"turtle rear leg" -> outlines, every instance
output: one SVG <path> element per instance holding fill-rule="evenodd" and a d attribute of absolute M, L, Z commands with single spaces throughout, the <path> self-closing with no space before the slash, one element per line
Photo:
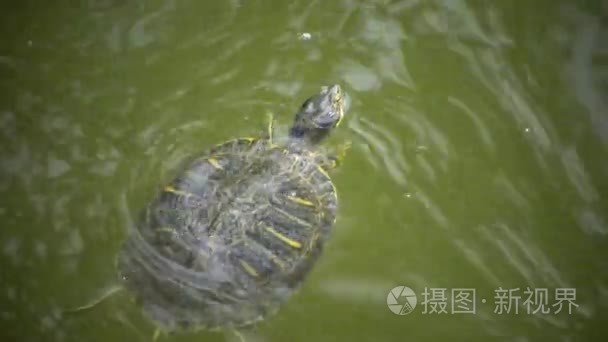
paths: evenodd
<path fill-rule="evenodd" d="M 256 336 L 252 327 L 240 327 L 238 328 L 232 328 L 226 331 L 225 332 L 226 341 L 233 342 L 246 342 L 257 341 L 261 340 Z"/>
<path fill-rule="evenodd" d="M 266 133 L 265 131 L 264 137 L 268 139 L 271 145 L 273 143 L 274 127 L 274 114 L 271 112 L 266 112 L 267 126 Z"/>

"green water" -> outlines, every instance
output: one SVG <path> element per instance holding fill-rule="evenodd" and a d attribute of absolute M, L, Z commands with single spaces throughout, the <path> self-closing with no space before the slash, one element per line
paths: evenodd
<path fill-rule="evenodd" d="M 323 84 L 339 82 L 352 97 L 351 110 L 329 145 L 348 139 L 354 144 L 343 166 L 333 175 L 340 195 L 339 217 L 325 253 L 303 287 L 280 311 L 247 334 L 248 341 L 605 341 L 608 304 L 608 157 L 608 3 L 604 1 L 415 1 L 184 1 L 97 1 L 74 0 L 39 6 L 32 1 L 2 6 L 0 26 L 0 329 L 4 341 L 149 341 L 154 330 L 135 305 L 117 296 L 89 312 L 67 317 L 60 310 L 83 304 L 107 288 L 115 277 L 113 259 L 132 219 L 183 159 L 225 139 L 258 132 L 268 110 L 276 113 L 280 129 L 286 130 L 298 105 Z M 395 315 L 387 306 L 387 295 L 395 286 L 407 286 L 417 294 L 418 304 L 408 315 Z M 452 289 L 475 289 L 475 313 L 452 313 Z M 525 288 L 547 290 L 547 312 L 527 313 Z M 220 333 L 202 332 L 163 337 L 158 341 L 221 341 L 231 337 Z M 521 301 L 500 313 L 496 290 L 516 289 Z M 570 289 L 576 306 L 557 313 L 556 289 Z M 446 303 L 446 313 L 432 313 L 433 303 Z M 425 287 L 435 295 L 423 304 Z"/>

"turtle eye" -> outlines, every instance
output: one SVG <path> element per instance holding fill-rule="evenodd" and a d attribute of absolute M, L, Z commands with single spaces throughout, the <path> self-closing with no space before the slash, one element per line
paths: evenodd
<path fill-rule="evenodd" d="M 306 109 L 309 103 L 310 103 L 310 99 L 307 99 L 301 106 L 302 109 Z"/>
<path fill-rule="evenodd" d="M 338 88 L 331 98 L 332 104 L 336 106 L 337 105 L 343 100 L 342 93 L 340 89 L 341 88 Z"/>

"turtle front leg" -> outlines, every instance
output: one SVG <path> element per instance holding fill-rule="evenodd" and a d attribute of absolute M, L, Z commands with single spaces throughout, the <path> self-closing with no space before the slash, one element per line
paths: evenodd
<path fill-rule="evenodd" d="M 334 150 L 329 153 L 319 162 L 325 170 L 329 170 L 334 169 L 342 165 L 347 153 L 352 147 L 352 141 L 347 141 L 337 146 Z"/>

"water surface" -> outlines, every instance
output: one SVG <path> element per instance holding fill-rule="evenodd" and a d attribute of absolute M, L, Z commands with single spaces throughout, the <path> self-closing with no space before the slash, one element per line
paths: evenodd
<path fill-rule="evenodd" d="M 60 311 L 86 302 L 110 285 L 115 276 L 113 259 L 135 215 L 184 160 L 208 146 L 236 136 L 251 135 L 263 129 L 266 111 L 275 113 L 280 130 L 286 130 L 298 105 L 323 84 L 340 82 L 353 99 L 347 119 L 327 144 L 350 140 L 354 144 L 343 166 L 333 175 L 340 195 L 340 214 L 326 252 L 300 292 L 286 305 L 247 336 L 249 341 L 404 341 L 468 340 L 477 341 L 604 340 L 608 305 L 608 205 L 605 194 L 608 187 L 608 43 L 608 6 L 605 1 L 537 1 L 515 5 L 472 1 L 147 1 L 95 1 L 73 0 L 45 6 L 29 1 L 3 6 L 0 24 L 0 258 L 0 328 L 7 341 L 149 341 L 154 329 L 133 304 L 121 299 L 109 300 L 87 314 L 65 317 Z M 409 315 L 393 315 L 386 303 L 391 288 L 408 285 L 418 295 L 418 305 Z M 476 313 L 458 314 L 451 312 L 451 290 L 476 289 Z M 525 289 L 548 289 L 548 313 L 527 314 Z M 507 313 L 496 310 L 496 289 L 518 289 L 522 299 Z M 555 289 L 574 289 L 576 307 L 556 313 Z M 204 332 L 160 338 L 169 341 L 224 341 L 224 334 Z M 422 304 L 425 289 L 436 289 L 435 303 L 442 302 L 440 289 L 446 290 L 446 313 L 431 313 L 431 303 Z"/>

